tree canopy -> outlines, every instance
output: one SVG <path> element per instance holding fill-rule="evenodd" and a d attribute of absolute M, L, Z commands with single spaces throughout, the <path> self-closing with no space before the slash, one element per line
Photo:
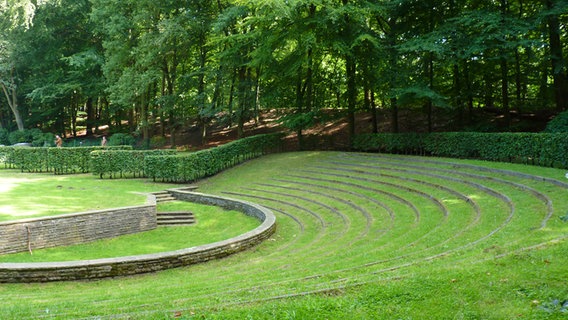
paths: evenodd
<path fill-rule="evenodd" d="M 568 109 L 568 0 L 286 0 L 195 0 L 189 1 L 105 0 L 8 0 L 0 2 L 0 127 L 9 130 L 32 128 L 63 134 L 76 134 L 79 127 L 91 135 L 104 125 L 112 132 L 135 132 L 147 142 L 153 135 L 171 136 L 190 123 L 199 123 L 203 139 L 212 120 L 237 127 L 242 136 L 244 123 L 257 117 L 262 110 L 276 110 L 285 126 L 302 136 L 302 132 L 324 117 L 347 116 L 351 134 L 355 133 L 354 115 L 362 110 L 373 114 L 374 130 L 378 130 L 378 112 L 388 114 L 393 132 L 399 130 L 401 110 L 423 114 L 429 131 L 433 130 L 433 117 L 441 110 L 450 115 L 454 130 L 463 130 L 474 124 L 476 110 L 496 111 L 509 125 L 512 114 L 547 110 L 552 114 Z"/>

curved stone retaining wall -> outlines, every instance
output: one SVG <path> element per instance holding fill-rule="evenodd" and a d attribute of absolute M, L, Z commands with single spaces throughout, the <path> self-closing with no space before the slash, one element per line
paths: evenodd
<path fill-rule="evenodd" d="M 65 262 L 30 263 L 0 263 L 0 282 L 6 283 L 21 282 L 40 282 L 70 280 L 92 279 L 130 275 L 151 272 L 189 265 L 227 256 L 254 246 L 266 239 L 274 232 L 276 226 L 275 215 L 268 209 L 253 203 L 239 200 L 179 190 L 169 190 L 181 200 L 186 200 L 200 203 L 213 204 L 240 211 L 248 215 L 255 216 L 262 222 L 260 226 L 239 236 L 226 240 L 204 245 L 169 252 L 123 257 L 103 259 Z"/>

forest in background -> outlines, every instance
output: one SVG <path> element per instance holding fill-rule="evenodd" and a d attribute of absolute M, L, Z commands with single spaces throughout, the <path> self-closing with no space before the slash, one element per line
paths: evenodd
<path fill-rule="evenodd" d="M 130 133 L 147 142 L 154 136 L 170 137 L 172 146 L 177 133 L 190 126 L 199 126 L 199 136 L 206 139 L 208 127 L 215 123 L 238 128 L 239 137 L 243 135 L 245 123 L 268 110 L 276 113 L 281 124 L 301 137 L 304 131 L 327 119 L 346 117 L 350 135 L 355 134 L 355 114 L 365 112 L 372 116 L 372 131 L 379 131 L 381 121 L 388 121 L 390 130 L 399 133 L 408 114 L 420 115 L 426 131 L 434 131 L 437 116 L 444 114 L 445 128 L 457 131 L 490 131 L 476 114 L 499 116 L 503 132 L 524 130 L 513 125 L 512 118 L 521 114 L 542 114 L 549 118 L 568 109 L 568 0 L 560 0 L 247 0 L 2 0 L 0 6 L 0 130 L 10 131 L 34 128 L 73 137 L 80 131 L 96 136 L 103 127 L 106 134 Z M 386 120 L 378 114 L 389 115 Z"/>

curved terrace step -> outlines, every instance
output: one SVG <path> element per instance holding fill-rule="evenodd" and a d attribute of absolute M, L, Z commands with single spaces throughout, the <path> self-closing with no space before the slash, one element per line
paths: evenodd
<path fill-rule="evenodd" d="M 277 170 L 242 184 L 225 184 L 221 192 L 228 196 L 251 201 L 276 214 L 279 225 L 270 227 L 274 234 L 262 233 L 270 241 L 255 250 L 227 261 L 210 262 L 209 266 L 176 270 L 158 277 L 128 280 L 126 286 L 139 287 L 145 292 L 154 293 L 128 296 L 129 304 L 123 307 L 126 296 L 120 292 L 109 295 L 108 288 L 116 284 L 91 286 L 98 296 L 105 294 L 104 305 L 117 305 L 104 310 L 103 317 L 162 318 L 166 308 L 185 315 L 210 313 L 213 308 L 254 308 L 268 301 L 276 307 L 280 300 L 311 295 L 334 296 L 366 284 L 372 285 L 365 297 L 396 298 L 389 303 L 398 303 L 399 292 L 406 293 L 409 286 L 424 282 L 424 289 L 446 288 L 439 292 L 463 292 L 473 284 L 478 285 L 465 300 L 472 303 L 466 308 L 475 315 L 485 314 L 481 309 L 496 302 L 492 297 L 481 301 L 478 309 L 468 309 L 483 295 L 485 289 L 516 290 L 526 277 L 539 273 L 538 281 L 544 288 L 531 290 L 531 295 L 549 297 L 552 289 L 545 284 L 556 282 L 561 272 L 553 255 L 565 249 L 568 237 L 564 220 L 568 207 L 565 197 L 568 186 L 563 177 L 559 180 L 530 174 L 531 170 L 495 169 L 454 160 L 377 154 L 331 153 L 322 156 L 301 158 L 294 170 Z M 98 314 L 101 305 L 93 303 L 93 295 L 80 294 L 86 285 L 76 287 L 64 285 L 57 293 L 58 301 L 50 300 L 54 292 L 31 286 L 3 293 L 8 302 L 1 310 L 19 315 L 9 303 L 24 296 L 34 303 L 26 315 L 33 317 L 48 307 L 53 317 L 76 318 L 80 315 Z M 528 304 L 522 310 L 538 313 L 529 296 L 520 295 L 513 305 Z M 192 258 L 184 252 L 169 257 L 172 264 L 179 265 Z M 524 264 L 528 268 L 520 276 L 507 268 L 512 264 Z M 191 201 L 196 194 L 172 192 L 177 199 Z M 132 268 L 150 267 L 154 272 L 155 261 L 147 259 Z M 122 269 L 124 261 L 99 268 Z M 217 198 L 207 198 L 207 204 L 225 205 Z M 275 156 L 270 164 L 276 167 L 285 165 Z M 423 301 L 424 297 L 410 293 L 410 300 Z M 425 299 L 437 299 L 437 290 Z M 563 292 L 560 284 L 554 292 Z M 231 250 L 231 243 L 221 250 Z"/>

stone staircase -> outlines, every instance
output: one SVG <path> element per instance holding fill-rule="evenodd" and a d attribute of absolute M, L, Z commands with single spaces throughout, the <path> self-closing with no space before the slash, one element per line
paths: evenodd
<path fill-rule="evenodd" d="M 175 212 L 157 212 L 157 222 L 158 226 L 171 226 L 188 225 L 193 224 L 196 222 L 194 214 L 192 212 L 184 211 L 177 211 Z M 163 191 L 155 192 L 151 193 L 155 196 L 156 203 L 161 203 L 169 201 L 173 201 L 177 199 L 168 191 Z M 190 186 L 183 189 L 190 190 L 194 190 L 198 187 L 194 186 Z"/>
<path fill-rule="evenodd" d="M 156 197 L 156 203 L 157 203 L 176 200 L 176 198 L 171 195 L 168 191 L 158 191 L 160 192 L 155 192 L 151 193 Z"/>
<path fill-rule="evenodd" d="M 192 212 L 182 211 L 177 212 L 157 212 L 157 222 L 158 226 L 171 226 L 188 225 L 196 223 L 195 218 Z"/>
<path fill-rule="evenodd" d="M 156 203 L 157 203 L 176 200 L 169 191 L 165 190 L 163 191 L 153 192 L 152 194 L 154 195 L 156 199 Z M 178 188 L 180 190 L 193 191 L 197 189 L 199 187 L 195 186 L 186 186 L 188 187 Z"/>

